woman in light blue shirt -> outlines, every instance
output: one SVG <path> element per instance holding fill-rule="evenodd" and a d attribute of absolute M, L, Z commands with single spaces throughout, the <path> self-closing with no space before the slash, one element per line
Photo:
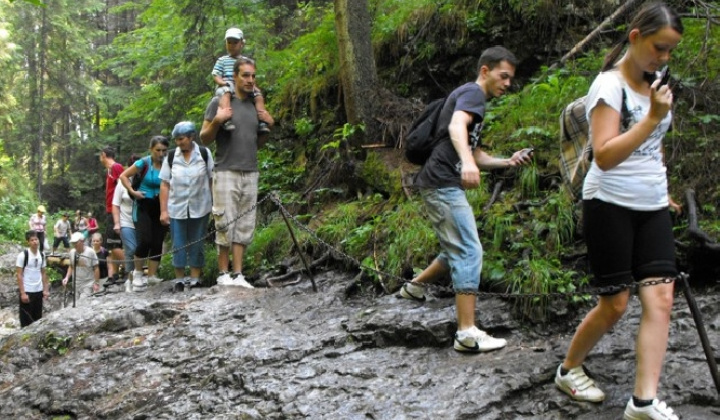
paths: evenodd
<path fill-rule="evenodd" d="M 173 250 L 173 264 L 176 280 L 185 279 L 185 267 L 190 267 L 189 285 L 199 284 L 204 264 L 204 255 L 203 238 L 207 231 L 208 220 L 212 207 L 211 186 L 214 161 L 208 149 L 194 142 L 197 132 L 193 122 L 185 121 L 176 124 L 171 134 L 177 146 L 163 163 L 159 176 L 161 180 L 160 193 L 160 219 L 163 224 L 170 226 Z"/>

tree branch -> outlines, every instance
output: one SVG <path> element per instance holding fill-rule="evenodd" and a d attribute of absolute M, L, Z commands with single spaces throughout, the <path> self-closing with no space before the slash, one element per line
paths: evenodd
<path fill-rule="evenodd" d="M 629 0 L 625 2 L 614 12 L 589 34 L 584 39 L 579 42 L 566 54 L 557 62 L 550 67 L 551 70 L 564 66 L 565 62 L 566 62 L 585 47 L 585 45 L 592 41 L 608 26 L 625 13 L 632 8 L 640 1 L 637 0 Z"/>

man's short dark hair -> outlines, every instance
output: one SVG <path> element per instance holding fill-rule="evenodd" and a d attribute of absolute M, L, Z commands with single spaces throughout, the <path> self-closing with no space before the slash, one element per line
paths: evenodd
<path fill-rule="evenodd" d="M 502 46 L 495 46 L 487 49 L 482 53 L 478 61 L 477 70 L 479 70 L 483 66 L 487 66 L 491 70 L 503 61 L 507 61 L 512 67 L 517 67 L 518 61 L 514 54 Z"/>
<path fill-rule="evenodd" d="M 239 74 L 239 69 L 241 65 L 251 64 L 254 67 L 256 67 L 255 61 L 247 57 L 241 57 L 236 60 L 236 61 L 233 67 L 233 70 L 234 74 Z"/>
<path fill-rule="evenodd" d="M 106 146 L 101 149 L 101 152 L 105 154 L 106 157 L 111 158 L 115 158 L 115 150 L 113 147 L 109 146 Z"/>
<path fill-rule="evenodd" d="M 38 235 L 37 231 L 33 230 L 30 230 L 25 232 L 25 240 L 28 241 L 32 238 L 34 237 L 37 238 L 38 236 Z"/>

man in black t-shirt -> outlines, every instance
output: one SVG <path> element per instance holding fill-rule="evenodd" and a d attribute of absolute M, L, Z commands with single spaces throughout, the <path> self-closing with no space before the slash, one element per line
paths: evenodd
<path fill-rule="evenodd" d="M 457 320 L 458 326 L 454 342 L 454 349 L 461 352 L 478 352 L 498 349 L 506 346 L 506 340 L 492 337 L 475 326 L 475 302 L 480 280 L 483 252 L 479 239 L 475 217 L 466 197 L 464 189 L 479 187 L 481 169 L 487 170 L 517 166 L 532 161 L 528 152 L 523 150 L 516 152 L 509 158 L 498 158 L 490 156 L 479 147 L 487 99 L 503 95 L 509 87 L 514 76 L 517 60 L 509 50 L 499 46 L 486 49 L 480 57 L 477 68 L 478 74 L 476 81 L 464 84 L 453 91 L 448 97 L 438 120 L 441 135 L 445 137 L 436 147 L 416 177 L 415 186 L 419 188 L 441 247 L 441 253 L 423 272 L 402 287 L 400 295 L 405 298 L 425 301 L 423 283 L 429 283 L 449 273 L 451 277 L 456 295 Z"/>

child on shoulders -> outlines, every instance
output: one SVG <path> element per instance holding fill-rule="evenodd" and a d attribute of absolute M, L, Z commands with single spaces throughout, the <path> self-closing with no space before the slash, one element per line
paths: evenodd
<path fill-rule="evenodd" d="M 230 108 L 231 104 L 231 97 L 234 95 L 235 89 L 233 78 L 233 66 L 238 58 L 243 57 L 241 53 L 245 43 L 243 32 L 237 28 L 231 28 L 226 31 L 225 37 L 227 54 L 217 60 L 211 73 L 215 82 L 218 86 L 215 93 L 219 100 L 218 108 Z M 255 86 L 253 100 L 259 116 L 265 111 L 265 103 L 261 91 Z M 264 121 L 260 120 L 258 126 L 258 134 L 266 134 L 270 132 L 269 125 Z M 223 129 L 230 131 L 236 129 L 230 118 L 223 125 Z"/>

